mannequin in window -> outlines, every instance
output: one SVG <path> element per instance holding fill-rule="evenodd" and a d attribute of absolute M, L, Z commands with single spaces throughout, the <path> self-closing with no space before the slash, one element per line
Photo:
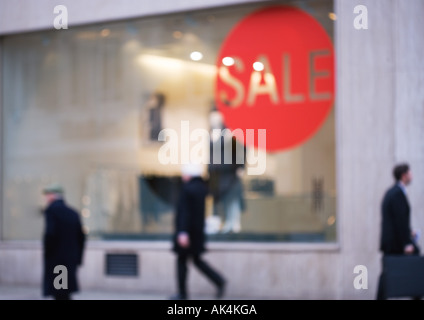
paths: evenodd
<path fill-rule="evenodd" d="M 211 132 L 210 151 L 209 178 L 210 190 L 214 200 L 214 214 L 219 216 L 219 210 L 221 207 L 223 212 L 224 224 L 220 230 L 223 234 L 232 232 L 237 233 L 241 231 L 241 214 L 245 209 L 243 183 L 242 178 L 244 174 L 245 160 L 245 148 L 233 135 L 230 130 L 226 129 L 223 123 L 222 115 L 218 110 L 213 109 L 210 114 L 210 124 Z M 215 164 L 214 161 L 214 153 L 220 150 L 221 154 L 220 160 L 215 155 Z M 243 157 L 241 161 L 236 160 L 241 155 Z"/>
<path fill-rule="evenodd" d="M 143 118 L 141 122 L 142 135 L 143 139 L 147 139 L 149 141 L 158 141 L 159 132 L 164 128 L 162 128 L 163 124 L 162 122 L 163 114 L 163 108 L 165 104 L 165 95 L 160 92 L 153 92 L 149 97 L 147 101 L 143 107 L 144 111 L 142 116 Z"/>

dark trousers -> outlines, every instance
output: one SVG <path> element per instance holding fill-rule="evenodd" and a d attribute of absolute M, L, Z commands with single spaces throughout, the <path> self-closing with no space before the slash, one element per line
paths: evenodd
<path fill-rule="evenodd" d="M 187 266 L 189 258 L 191 257 L 195 266 L 199 270 L 211 281 L 218 287 L 224 284 L 224 280 L 222 276 L 203 260 L 200 255 L 196 255 L 190 256 L 186 254 L 179 254 L 177 260 L 178 287 L 180 296 L 187 297 L 187 278 L 188 270 Z"/>
<path fill-rule="evenodd" d="M 377 295 L 376 300 L 386 300 L 387 298 L 386 294 L 385 281 L 386 274 L 383 272 L 382 271 L 379 277 L 378 284 Z"/>

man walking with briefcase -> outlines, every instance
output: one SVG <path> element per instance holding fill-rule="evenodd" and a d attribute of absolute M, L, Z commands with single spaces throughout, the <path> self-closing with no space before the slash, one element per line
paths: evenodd
<path fill-rule="evenodd" d="M 395 179 L 395 184 L 385 192 L 381 207 L 382 213 L 381 235 L 380 244 L 380 250 L 383 254 L 383 269 L 380 275 L 377 296 L 377 300 L 382 300 L 387 299 L 387 283 L 390 279 L 390 273 L 386 272 L 385 268 L 389 262 L 387 257 L 419 255 L 420 250 L 415 240 L 416 234 L 410 230 L 410 207 L 406 191 L 406 187 L 412 182 L 412 175 L 408 164 L 404 163 L 395 166 L 393 170 L 393 175 Z M 391 259 L 396 262 L 393 258 L 388 258 Z M 409 261 L 403 260 L 407 263 Z"/>

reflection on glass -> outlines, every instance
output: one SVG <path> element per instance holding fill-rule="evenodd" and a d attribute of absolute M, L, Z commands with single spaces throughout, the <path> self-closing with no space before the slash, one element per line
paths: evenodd
<path fill-rule="evenodd" d="M 45 31 L 3 37 L 3 113 L 4 149 L 2 153 L 4 164 L 2 226 L 5 239 L 40 239 L 43 226 L 39 191 L 48 178 L 60 182 L 67 188 L 67 201 L 80 209 L 86 231 L 93 238 L 119 238 L 168 239 L 172 231 L 175 201 L 180 185 L 180 167 L 176 165 L 160 165 L 157 154 L 163 144 L 157 142 L 161 129 L 174 129 L 180 138 L 181 121 L 189 121 L 190 130 L 211 129 L 211 121 L 220 122 L 220 130 L 225 122 L 221 115 L 211 115 L 211 105 L 216 98 L 225 98 L 230 108 L 237 108 L 248 92 L 234 92 L 225 97 L 216 97 L 214 85 L 218 71 L 231 78 L 230 72 L 252 75 L 249 67 L 236 60 L 237 55 L 216 61 L 221 45 L 232 28 L 245 16 L 264 5 L 256 4 L 193 12 L 188 20 L 186 14 L 175 14 L 93 26 L 76 27 L 64 32 Z M 334 111 L 333 110 L 319 132 L 304 144 L 291 150 L 266 154 L 266 171 L 258 177 L 246 174 L 252 160 L 247 151 L 243 171 L 233 169 L 228 176 L 237 181 L 232 187 L 207 201 L 209 217 L 207 227 L 211 240 L 246 241 L 335 241 L 336 220 L 335 153 Z M 332 1 L 313 2 L 310 12 L 333 37 L 333 22 L 327 13 L 332 11 Z M 209 171 L 210 186 L 225 184 L 224 174 L 218 175 Z M 263 62 L 256 61 L 254 70 L 264 70 Z M 266 76 L 267 83 L 274 81 Z M 204 147 L 209 149 L 209 140 Z"/>

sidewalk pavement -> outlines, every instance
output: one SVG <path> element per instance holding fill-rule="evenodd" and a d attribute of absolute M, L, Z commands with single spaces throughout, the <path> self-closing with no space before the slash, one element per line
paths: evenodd
<path fill-rule="evenodd" d="M 173 293 L 168 295 L 157 293 L 133 292 L 124 292 L 101 290 L 80 290 L 80 292 L 73 294 L 72 298 L 75 300 L 169 300 L 169 298 Z M 0 284 L 0 300 L 52 300 L 52 297 L 43 297 L 41 293 L 41 288 L 38 286 L 26 286 L 18 285 Z M 191 300 L 214 300 L 214 297 L 209 295 L 192 295 Z M 222 300 L 246 300 L 244 299 L 224 296 Z"/>

